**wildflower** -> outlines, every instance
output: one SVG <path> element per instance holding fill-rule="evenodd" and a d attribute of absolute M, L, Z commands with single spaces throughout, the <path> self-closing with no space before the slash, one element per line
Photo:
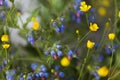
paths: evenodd
<path fill-rule="evenodd" d="M 85 1 L 82 1 L 81 3 L 80 10 L 84 12 L 86 12 L 92 7 L 89 5 L 87 5 Z"/>
<path fill-rule="evenodd" d="M 32 28 L 33 30 L 37 30 L 41 27 L 39 27 L 39 23 L 36 21 L 35 21 Z"/>
<path fill-rule="evenodd" d="M 109 71 L 107 67 L 106 66 L 102 66 L 104 67 L 99 68 L 97 72 L 100 77 L 106 77 L 108 75 Z"/>
<path fill-rule="evenodd" d="M 91 31 L 97 31 L 99 28 L 97 24 L 95 23 L 92 24 L 91 22 L 89 28 Z"/>
<path fill-rule="evenodd" d="M 120 18 L 120 10 L 118 13 L 118 17 Z"/>
<path fill-rule="evenodd" d="M 9 39 L 8 35 L 2 35 L 1 40 L 2 41 L 8 42 L 9 40 Z"/>
<path fill-rule="evenodd" d="M 1 46 L 5 49 L 8 49 L 10 46 L 10 44 L 4 44 Z"/>
<path fill-rule="evenodd" d="M 89 40 L 87 42 L 87 47 L 88 49 L 92 49 L 94 47 L 95 43 Z"/>
<path fill-rule="evenodd" d="M 79 34 L 79 30 L 77 28 L 76 33 L 77 34 Z"/>
<path fill-rule="evenodd" d="M 107 7 L 110 6 L 110 1 L 108 0 L 103 0 L 102 3 L 103 5 Z"/>
<path fill-rule="evenodd" d="M 65 74 L 64 72 L 59 72 L 59 77 L 64 78 Z"/>
<path fill-rule="evenodd" d="M 33 17 L 32 16 L 31 21 L 35 21 L 36 19 L 37 18 Z"/>
<path fill-rule="evenodd" d="M 113 33 L 109 33 L 108 36 L 109 40 L 114 40 L 115 38 L 115 34 Z"/>
<path fill-rule="evenodd" d="M 55 21 L 53 20 L 55 19 L 51 19 L 51 22 Z"/>
<path fill-rule="evenodd" d="M 0 0 L 0 6 L 3 6 L 4 2 L 4 0 Z"/>
<path fill-rule="evenodd" d="M 17 14 L 19 17 L 21 14 L 21 12 L 18 11 Z"/>
<path fill-rule="evenodd" d="M 98 12 L 101 16 L 105 16 L 106 14 L 106 9 L 102 7 L 101 6 L 98 10 Z"/>
<path fill-rule="evenodd" d="M 70 61 L 67 57 L 63 57 L 61 60 L 61 65 L 65 67 L 69 66 L 70 65 Z"/>

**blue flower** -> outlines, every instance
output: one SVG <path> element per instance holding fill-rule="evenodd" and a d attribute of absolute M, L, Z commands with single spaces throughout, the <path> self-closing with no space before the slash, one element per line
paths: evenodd
<path fill-rule="evenodd" d="M 102 55 L 99 56 L 99 60 L 101 63 L 104 59 L 104 56 Z"/>
<path fill-rule="evenodd" d="M 34 45 L 35 40 L 34 39 L 32 36 L 30 37 L 28 37 L 28 42 L 32 45 Z"/>
<path fill-rule="evenodd" d="M 24 80 L 24 78 L 22 77 L 18 80 Z"/>
<path fill-rule="evenodd" d="M 43 72 L 39 72 L 39 76 L 42 77 L 44 76 L 44 73 Z"/>
<path fill-rule="evenodd" d="M 58 50 L 57 54 L 59 57 L 63 55 L 62 51 Z"/>
<path fill-rule="evenodd" d="M 50 51 L 52 52 L 50 52 L 52 56 L 53 56 L 57 53 L 53 50 Z"/>
<path fill-rule="evenodd" d="M 73 56 L 73 51 L 71 50 L 69 50 L 68 53 L 70 56 Z"/>
<path fill-rule="evenodd" d="M 29 74 L 28 73 L 27 80 L 33 80 L 31 75 Z"/>
<path fill-rule="evenodd" d="M 62 45 L 56 45 L 56 48 L 61 49 L 62 47 Z"/>
<path fill-rule="evenodd" d="M 55 68 L 55 70 L 59 70 L 60 69 L 60 65 L 56 65 Z"/>
<path fill-rule="evenodd" d="M 77 22 L 78 24 L 82 21 L 81 20 L 80 18 L 77 18 Z"/>
<path fill-rule="evenodd" d="M 49 51 L 45 51 L 45 55 L 49 55 Z"/>
<path fill-rule="evenodd" d="M 65 74 L 64 72 L 59 72 L 59 76 L 62 78 L 64 78 Z"/>
<path fill-rule="evenodd" d="M 55 30 L 57 30 L 55 31 L 59 33 L 60 32 L 60 28 L 58 27 L 57 26 Z"/>
<path fill-rule="evenodd" d="M 49 76 L 49 74 L 48 73 L 44 73 L 45 78 L 48 78 Z"/>
<path fill-rule="evenodd" d="M 36 63 L 32 63 L 31 66 L 31 67 L 34 71 L 37 67 L 37 64 Z"/>

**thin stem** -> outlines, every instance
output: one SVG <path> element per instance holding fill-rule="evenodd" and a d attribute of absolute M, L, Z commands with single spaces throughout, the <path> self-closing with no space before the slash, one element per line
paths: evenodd
<path fill-rule="evenodd" d="M 20 15 L 19 18 L 23 26 L 24 23 Z"/>
<path fill-rule="evenodd" d="M 112 55 L 110 60 L 110 64 L 109 71 L 111 70 L 113 59 L 113 54 L 114 56 L 113 51 L 113 41 L 111 42 L 112 46 L 111 51 L 112 49 Z M 108 80 L 110 80 L 110 74 L 111 76 L 110 72 L 109 75 Z"/>
<path fill-rule="evenodd" d="M 88 15 L 86 12 L 86 19 L 88 28 L 89 26 Z"/>
<path fill-rule="evenodd" d="M 8 56 L 7 49 L 5 49 L 6 57 L 6 61 L 8 58 Z"/>
<path fill-rule="evenodd" d="M 112 76 L 118 66 L 119 64 L 120 66 L 120 63 L 119 63 L 115 65 L 112 72 L 110 76 Z"/>
<path fill-rule="evenodd" d="M 117 26 L 116 28 L 117 18 L 118 8 L 117 4 L 117 0 L 114 0 L 115 11 L 114 20 L 115 20 L 114 25 L 114 31 L 115 33 Z"/>
<path fill-rule="evenodd" d="M 81 42 L 88 36 L 91 31 L 90 31 L 86 33 L 79 41 L 75 48 L 74 52 L 75 52 Z"/>
<path fill-rule="evenodd" d="M 79 80 L 80 80 L 82 72 L 84 69 L 84 67 L 86 63 L 87 59 L 88 58 L 90 49 L 88 49 L 86 56 L 84 59 L 84 61 L 82 65 L 82 67 L 80 71 L 80 73 L 78 79 Z"/>
<path fill-rule="evenodd" d="M 36 43 L 35 44 L 35 48 L 37 51 L 40 57 L 41 56 L 42 56 L 41 52 L 38 47 Z"/>

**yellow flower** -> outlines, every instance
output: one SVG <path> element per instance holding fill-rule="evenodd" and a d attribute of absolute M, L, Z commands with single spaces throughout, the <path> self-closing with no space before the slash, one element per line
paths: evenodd
<path fill-rule="evenodd" d="M 65 67 L 69 66 L 70 65 L 70 61 L 67 57 L 63 57 L 61 60 L 61 65 Z"/>
<path fill-rule="evenodd" d="M 9 39 L 8 35 L 2 35 L 1 40 L 2 41 L 8 42 L 9 40 Z"/>
<path fill-rule="evenodd" d="M 108 36 L 109 40 L 114 40 L 115 38 L 115 34 L 113 33 L 109 33 Z"/>
<path fill-rule="evenodd" d="M 10 44 L 4 44 L 1 46 L 5 49 L 8 49 L 10 46 Z"/>
<path fill-rule="evenodd" d="M 102 7 L 101 6 L 98 10 L 99 15 L 104 16 L 106 15 L 106 9 Z"/>
<path fill-rule="evenodd" d="M 37 18 L 33 17 L 32 16 L 31 21 L 35 21 L 36 19 Z"/>
<path fill-rule="evenodd" d="M 20 10 L 19 12 L 18 10 L 17 15 L 20 16 L 21 14 Z"/>
<path fill-rule="evenodd" d="M 33 24 L 32 30 L 33 29 L 34 30 L 38 30 L 39 28 L 39 24 L 36 20 Z"/>
<path fill-rule="evenodd" d="M 102 66 L 104 67 L 99 68 L 97 72 L 100 77 L 106 77 L 108 75 L 109 71 L 107 67 L 106 66 Z"/>
<path fill-rule="evenodd" d="M 81 3 L 80 10 L 84 12 L 86 12 L 92 7 L 89 5 L 87 5 L 85 1 L 82 1 Z"/>
<path fill-rule="evenodd" d="M 55 19 L 51 19 L 51 22 L 55 21 L 53 20 Z"/>
<path fill-rule="evenodd" d="M 76 33 L 77 34 L 79 34 L 79 30 L 77 28 Z"/>
<path fill-rule="evenodd" d="M 92 24 L 91 22 L 90 25 L 89 29 L 92 31 L 97 31 L 99 28 L 97 24 L 95 23 Z"/>
<path fill-rule="evenodd" d="M 120 18 L 120 10 L 118 13 L 118 17 Z"/>
<path fill-rule="evenodd" d="M 103 5 L 107 7 L 110 6 L 110 1 L 108 0 L 103 0 L 102 3 Z"/>
<path fill-rule="evenodd" d="M 88 49 L 92 49 L 94 47 L 95 43 L 89 40 L 87 42 L 87 47 Z"/>

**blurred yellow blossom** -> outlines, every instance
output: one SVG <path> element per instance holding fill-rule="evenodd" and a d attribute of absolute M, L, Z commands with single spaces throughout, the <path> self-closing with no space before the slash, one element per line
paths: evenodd
<path fill-rule="evenodd" d="M 89 28 L 91 31 L 97 31 L 99 28 L 97 24 L 95 23 L 92 24 L 91 22 Z"/>
<path fill-rule="evenodd" d="M 8 35 L 2 35 L 1 40 L 2 41 L 8 42 L 9 40 L 9 39 Z"/>
<path fill-rule="evenodd" d="M 79 30 L 77 28 L 76 33 L 77 34 L 79 34 Z"/>
<path fill-rule="evenodd" d="M 115 34 L 113 33 L 109 33 L 108 36 L 109 40 L 114 40 L 115 38 Z"/>
<path fill-rule="evenodd" d="M 110 1 L 108 0 L 103 0 L 102 3 L 103 5 L 107 7 L 110 6 Z"/>
<path fill-rule="evenodd" d="M 19 12 L 18 10 L 17 15 L 20 16 L 21 14 L 20 10 Z"/>
<path fill-rule="evenodd" d="M 81 3 L 80 10 L 84 12 L 87 12 L 91 7 L 91 5 L 87 5 L 85 1 L 82 1 Z"/>
<path fill-rule="evenodd" d="M 31 21 L 35 21 L 36 19 L 37 18 L 33 17 L 32 16 Z"/>
<path fill-rule="evenodd" d="M 35 30 L 39 30 L 40 26 L 39 28 L 39 22 L 35 21 L 33 24 L 33 25 L 32 29 Z"/>
<path fill-rule="evenodd" d="M 10 46 L 10 44 L 4 44 L 1 46 L 5 49 L 9 48 Z"/>
<path fill-rule="evenodd" d="M 104 7 L 100 7 L 98 10 L 99 15 L 104 16 L 106 15 L 106 9 Z"/>
<path fill-rule="evenodd" d="M 104 67 L 99 68 L 97 72 L 100 77 L 106 77 L 108 75 L 109 71 L 107 67 L 106 66 L 102 66 Z"/>
<path fill-rule="evenodd" d="M 120 10 L 118 13 L 118 17 L 120 18 Z"/>
<path fill-rule="evenodd" d="M 63 57 L 61 60 L 61 65 L 65 67 L 69 66 L 70 65 L 70 61 L 67 57 Z"/>
<path fill-rule="evenodd" d="M 51 22 L 55 21 L 53 20 L 55 19 L 51 19 Z"/>
<path fill-rule="evenodd" d="M 87 42 L 87 47 L 88 49 L 92 49 L 94 47 L 95 43 L 89 40 Z"/>

